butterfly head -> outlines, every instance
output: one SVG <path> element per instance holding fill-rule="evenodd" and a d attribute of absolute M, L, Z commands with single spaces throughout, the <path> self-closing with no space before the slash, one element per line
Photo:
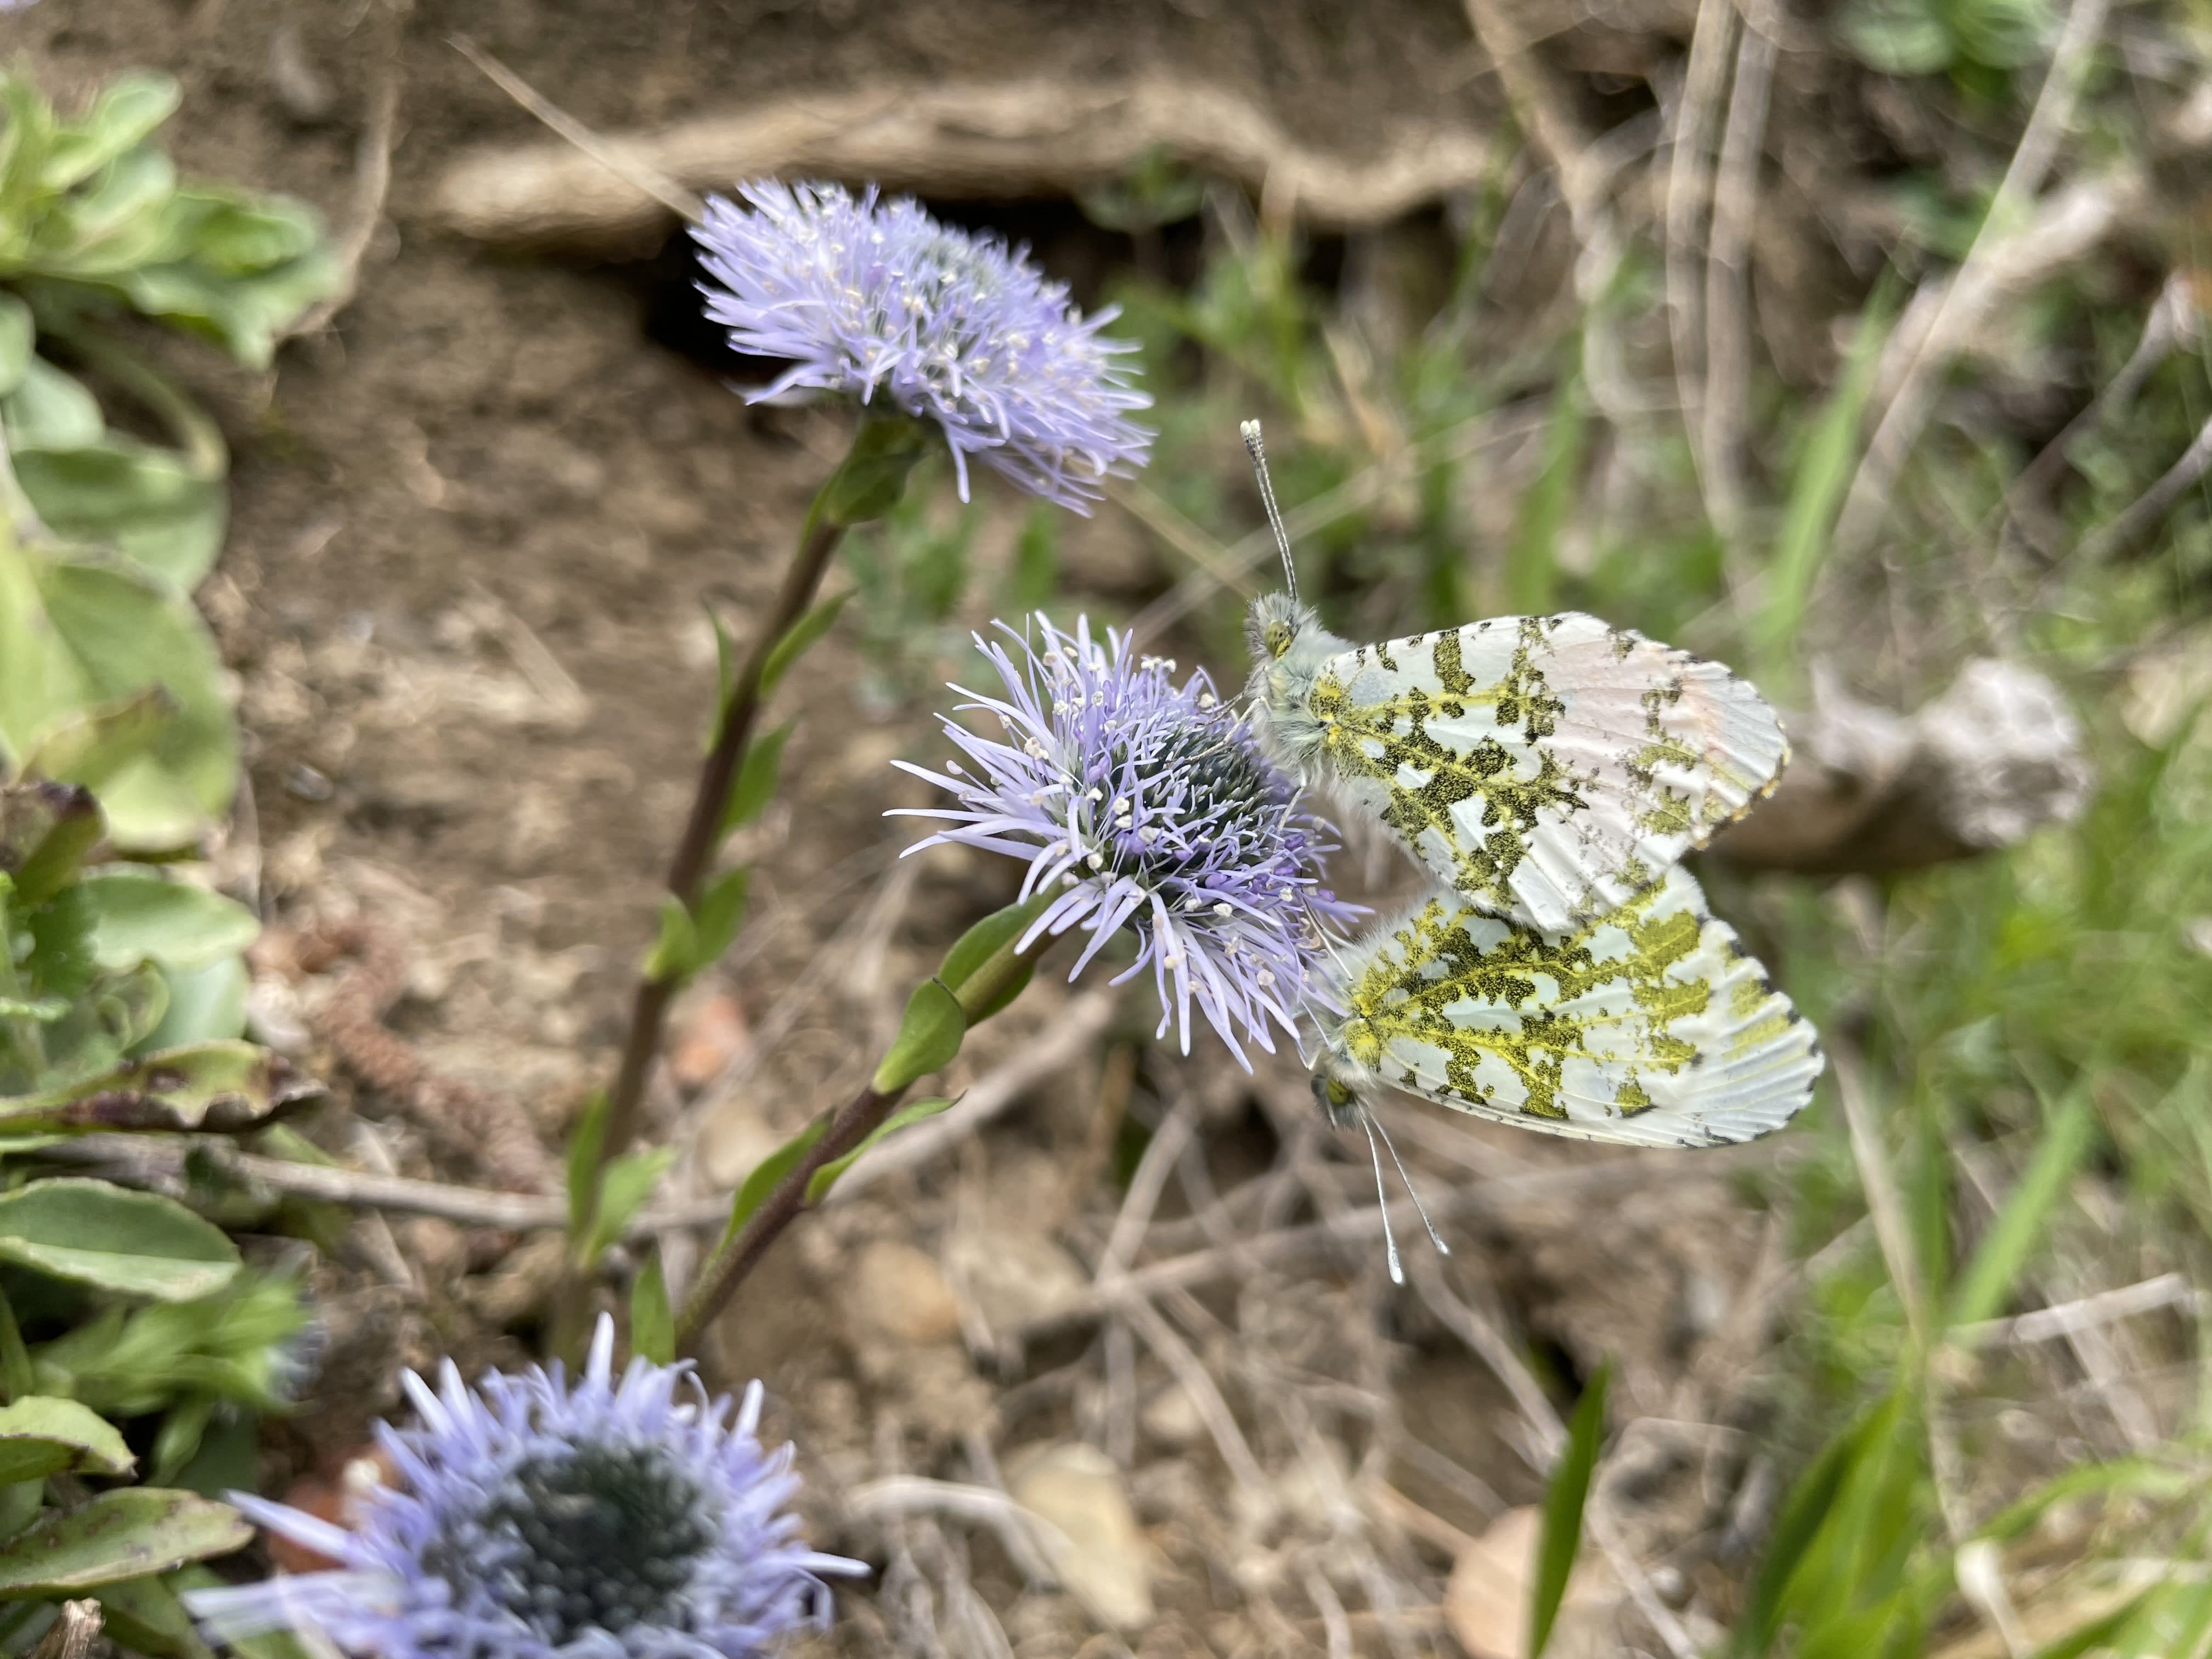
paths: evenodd
<path fill-rule="evenodd" d="M 1319 631 L 1316 613 L 1286 592 L 1264 592 L 1254 602 L 1247 618 L 1247 639 L 1251 659 L 1256 668 L 1277 662 L 1288 656 L 1302 635 Z"/>
<path fill-rule="evenodd" d="M 1310 1079 L 1312 1094 L 1328 1127 L 1337 1130 L 1357 1126 L 1368 1113 L 1365 1094 L 1352 1078 L 1330 1062 L 1330 1057 L 1325 1057 Z"/>

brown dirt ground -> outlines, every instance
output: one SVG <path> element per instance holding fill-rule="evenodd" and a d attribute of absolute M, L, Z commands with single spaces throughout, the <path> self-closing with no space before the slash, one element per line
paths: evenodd
<path fill-rule="evenodd" d="M 423 228 L 416 208 L 436 168 L 462 144 L 538 133 L 445 42 L 465 31 L 586 122 L 633 126 L 872 75 L 1103 70 L 1164 58 L 1257 88 L 1316 140 L 1356 145 L 1376 111 L 1468 96 L 1462 15 L 1445 0 L 1397 0 L 1352 15 L 1329 5 L 921 3 L 673 3 L 656 8 L 419 3 L 398 31 L 403 117 L 387 215 L 336 330 L 291 344 L 267 377 L 227 373 L 204 352 L 174 361 L 221 417 L 236 454 L 233 530 L 204 600 L 240 683 L 252 786 L 223 856 L 282 931 L 359 911 L 404 942 L 410 992 L 392 1020 L 443 1066 L 526 1103 L 549 1138 L 611 1064 L 663 863 L 686 802 L 714 668 L 700 599 L 714 595 L 742 628 L 842 438 L 833 411 L 750 410 L 710 372 L 646 340 L 638 272 L 495 261 Z M 951 1652 L 968 1651 L 953 1587 L 971 1578 L 1022 1655 L 1115 1652 L 1070 1595 L 1028 1592 L 987 1531 L 854 1518 L 839 1494 L 896 1471 L 978 1482 L 1023 1446 L 1083 1436 L 1135 1454 L 1129 1484 L 1153 1555 L 1159 1618 L 1127 1639 L 1140 1653 L 1297 1651 L 1322 1632 L 1301 1574 L 1324 1559 L 1355 1609 L 1367 1599 L 1329 1555 L 1356 1534 L 1413 1608 L 1414 1646 L 1434 1646 L 1449 1537 L 1536 1493 L 1501 1388 L 1370 1254 L 1221 1283 L 1171 1313 L 1235 1404 L 1276 1491 L 1274 1520 L 1246 1525 L 1221 1459 L 1162 1399 L 1172 1380 L 1139 1347 L 1136 1437 L 1089 1328 L 994 1359 L 912 1310 L 818 1312 L 859 1263 L 896 1291 L 906 1243 L 936 1258 L 975 1238 L 1043 1284 L 1052 1236 L 1094 1261 L 1119 1200 L 1091 1139 L 1100 1067 L 1086 1059 L 959 1160 L 804 1225 L 739 1304 L 713 1357 L 729 1376 L 763 1375 L 808 1471 L 811 1535 L 881 1570 L 846 1601 L 841 1648 L 922 1652 L 917 1583 Z M 937 757 L 927 708 L 862 707 L 860 650 L 841 634 L 808 659 L 784 701 L 803 720 L 783 799 L 739 851 L 759 864 L 749 932 L 723 972 L 690 1000 L 705 1099 L 671 1086 L 655 1103 L 662 1123 L 705 1124 L 689 1179 L 709 1187 L 850 1084 L 913 979 L 963 924 L 1004 897 L 1008 872 L 943 854 L 895 876 L 884 809 L 915 798 L 889 759 Z M 1668 1167 L 1668 1181 L 1514 1206 L 1451 1227 L 1459 1294 L 1494 1305 L 1553 1363 L 1561 1389 L 1608 1351 L 1626 1362 L 1616 1420 L 1643 1437 L 1619 1501 L 1647 1561 L 1714 1521 L 1733 1486 L 1735 1372 L 1758 1346 L 1765 1219 L 1721 1179 Z M 129 64 L 178 73 L 186 100 L 169 137 L 185 167 L 297 192 L 344 222 L 359 123 L 390 19 L 374 0 L 311 8 L 269 0 L 52 0 L 0 26 L 61 99 Z M 420 1220 L 394 1223 L 418 1285 L 380 1285 L 356 1262 L 331 1275 L 332 1371 L 275 1450 L 325 1470 L 391 1395 L 393 1360 L 511 1361 L 530 1340 L 546 1249 Z M 1365 1204 L 1364 1162 L 1326 1162 L 1294 1065 L 1242 1074 L 1153 1046 L 1134 1002 L 1114 1042 L 1137 1047 L 1135 1114 L 1193 1095 L 1213 1179 L 1225 1188 L 1294 1154 L 1316 1189 Z M 1070 539 L 1066 601 L 1126 608 L 1176 574 L 1129 521 L 1109 513 Z M 1571 1166 L 1575 1152 L 1437 1121 L 1426 1136 L 1464 1149 L 1431 1176 Z M 356 1108 L 404 1170 L 442 1173 L 388 1102 L 343 1079 L 319 1133 L 343 1148 Z M 1347 1523 L 1324 1489 L 1382 1446 L 1378 1469 L 1437 1521 Z M 334 94 L 326 121 L 288 113 L 269 70 L 278 29 L 290 27 Z M 961 1064 L 983 1071 L 1066 1005 L 1042 987 Z M 313 1020 L 327 976 L 271 975 L 270 1006 Z M 1394 1450 L 1403 1430 L 1475 1477 L 1461 1483 Z M 1017 515 L 1000 504 L 981 538 L 986 560 L 1006 558 Z M 1312 1213 L 1298 1188 L 1246 1224 L 1288 1225 Z M 752 1033 L 788 1023 L 767 1063 L 739 1080 Z M 1164 1225 L 1189 1210 L 1171 1184 Z"/>

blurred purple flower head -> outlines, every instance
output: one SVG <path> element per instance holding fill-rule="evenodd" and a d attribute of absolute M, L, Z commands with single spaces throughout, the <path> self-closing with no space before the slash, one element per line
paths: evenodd
<path fill-rule="evenodd" d="M 338 1569 L 186 1593 L 187 1606 L 211 1638 L 229 1641 L 281 1628 L 314 1627 L 349 1653 L 403 1659 L 747 1659 L 795 1626 L 827 1623 L 830 1597 L 817 1574 L 864 1571 L 860 1564 L 805 1550 L 784 1506 L 797 1487 L 787 1449 L 766 1455 L 756 1438 L 760 1385 L 750 1388 L 732 1424 L 728 1399 L 709 1401 L 685 1365 L 659 1366 L 635 1358 L 619 1380 L 611 1374 L 613 1323 L 603 1316 L 582 1375 L 570 1386 L 558 1369 L 489 1376 L 472 1392 L 448 1361 L 437 1394 L 410 1371 L 402 1380 L 421 1419 L 414 1428 L 378 1430 L 399 1485 L 372 1490 L 362 1521 L 350 1531 L 284 1505 L 237 1493 L 230 1500 L 256 1522 L 343 1564 Z"/>
<path fill-rule="evenodd" d="M 1115 308 L 1085 318 L 1070 303 L 1065 285 L 1044 279 L 1018 248 L 939 224 L 910 198 L 881 202 L 872 188 L 856 199 L 839 185 L 758 180 L 738 187 L 745 207 L 709 197 L 704 223 L 695 229 L 704 267 L 720 286 L 703 285 L 709 317 L 726 325 L 733 349 L 793 363 L 757 399 L 802 386 L 856 393 L 865 404 L 884 392 L 898 409 L 940 426 L 951 448 L 963 501 L 968 498 L 968 458 L 974 455 L 1027 490 L 1084 513 L 1109 475 L 1127 476 L 1146 460 L 1152 434 L 1126 417 L 1152 400 L 1128 385 L 1129 370 L 1116 360 L 1133 347 L 1101 333 Z"/>
<path fill-rule="evenodd" d="M 1004 684 L 1003 697 L 969 692 L 963 708 L 994 716 L 1003 737 L 981 737 L 946 717 L 945 731 L 974 766 L 938 774 L 909 765 L 904 769 L 954 793 L 959 806 L 911 811 L 954 825 L 907 850 L 954 842 L 1027 860 L 1023 896 L 1057 891 L 1025 938 L 1079 929 L 1091 934 L 1069 977 L 1073 978 L 1125 924 L 1138 939 L 1138 959 L 1114 983 L 1152 968 L 1163 1011 L 1159 1036 L 1179 1023 L 1182 1051 L 1189 1051 L 1191 1002 L 1248 1068 L 1237 1031 L 1271 1053 L 1270 1019 L 1297 1038 L 1296 1013 L 1307 999 L 1327 1000 L 1323 932 L 1361 913 L 1320 886 L 1320 858 L 1335 848 L 1332 826 L 1297 809 L 1297 786 L 1268 762 L 1201 672 L 1176 686 L 1173 662 L 1132 657 L 1130 637 L 1109 631 L 1102 646 L 1080 617 L 1071 635 L 1037 616 L 1038 645 L 999 623 L 1021 653 L 976 640 Z"/>

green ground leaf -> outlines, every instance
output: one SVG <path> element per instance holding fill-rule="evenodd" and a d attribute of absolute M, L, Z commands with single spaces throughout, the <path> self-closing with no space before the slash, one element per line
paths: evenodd
<path fill-rule="evenodd" d="M 161 1577 L 150 1576 L 100 1586 L 93 1593 L 101 1607 L 104 1634 L 118 1645 L 156 1659 L 212 1659 L 212 1652 L 201 1639 L 172 1585 Z M 210 1575 L 204 1582 L 210 1583 L 223 1582 Z"/>
<path fill-rule="evenodd" d="M 0 1600 L 66 1593 L 165 1571 L 190 1562 L 229 1553 L 251 1541 L 254 1530 L 236 1510 L 187 1492 L 137 1486 L 106 1492 L 70 1510 L 52 1513 L 0 1547 Z"/>
<path fill-rule="evenodd" d="M 147 870 L 103 868 L 89 873 L 55 898 L 54 904 L 81 907 L 96 961 L 106 970 L 120 973 L 149 959 L 167 968 L 192 969 L 240 954 L 259 935 L 259 923 L 250 910 L 225 896 Z"/>
<path fill-rule="evenodd" d="M 18 383 L 0 401 L 0 422 L 3 423 L 12 449 L 21 452 L 63 452 L 97 445 L 106 434 L 106 422 L 96 399 L 76 379 L 33 356 Z"/>
<path fill-rule="evenodd" d="M 228 802 L 237 780 L 239 738 L 222 690 L 221 662 L 204 624 L 185 600 L 114 564 L 29 552 L 0 527 L 0 745 L 13 757 L 30 753 L 54 728 L 157 685 L 175 699 L 178 714 L 149 740 L 145 754 L 114 770 L 100 792 L 112 842 L 125 850 L 171 848 L 188 842 Z"/>
<path fill-rule="evenodd" d="M 89 544 L 112 547 L 145 569 L 184 592 L 193 589 L 210 569 L 222 544 L 228 506 L 223 471 L 206 468 L 179 452 L 110 432 L 92 445 L 57 449 L 21 447 L 13 457 L 19 481 L 44 521 L 59 535 Z"/>
<path fill-rule="evenodd" d="M 243 1265 L 236 1247 L 222 1231 L 173 1200 L 152 1194 L 128 1191 L 96 1180 L 71 1177 L 40 1181 L 0 1195 L 0 1258 L 32 1271 L 109 1291 L 167 1301 L 190 1301 L 221 1290 Z"/>
<path fill-rule="evenodd" d="M 44 190 L 58 192 L 76 185 L 151 136 L 177 109 L 182 99 L 179 85 L 172 76 L 146 70 L 126 70 L 104 86 L 82 117 L 64 125 L 46 153 L 38 179 Z"/>
<path fill-rule="evenodd" d="M 1601 1365 L 1583 1391 L 1567 1429 L 1566 1440 L 1547 1485 L 1530 1601 L 1528 1655 L 1536 1659 L 1547 1644 L 1564 1598 L 1581 1540 L 1583 1517 L 1605 1432 L 1605 1407 L 1611 1379 L 1610 1364 Z"/>
<path fill-rule="evenodd" d="M 15 392 L 33 360 L 35 329 L 30 308 L 13 295 L 0 293 L 0 399 Z"/>
<path fill-rule="evenodd" d="M 137 1130 L 239 1133 L 322 1091 L 282 1057 L 248 1042 L 234 1040 L 199 1042 L 160 1050 L 113 1065 L 92 1075 L 28 1095 L 0 1096 L 0 1129 L 10 1134 L 36 1131 Z"/>
<path fill-rule="evenodd" d="M 957 997 L 940 980 L 933 978 L 918 986 L 911 995 L 897 1033 L 870 1085 L 878 1095 L 894 1096 L 921 1077 L 941 1069 L 958 1054 L 969 1024 Z"/>
<path fill-rule="evenodd" d="M 95 1413 L 73 1400 L 29 1395 L 0 1408 L 0 1485 L 40 1480 L 67 1471 L 113 1477 L 127 1474 L 136 1460 L 118 1431 Z"/>

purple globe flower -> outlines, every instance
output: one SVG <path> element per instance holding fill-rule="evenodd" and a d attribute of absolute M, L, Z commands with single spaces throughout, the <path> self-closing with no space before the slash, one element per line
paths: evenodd
<path fill-rule="evenodd" d="M 705 223 L 694 230 L 706 269 L 720 286 L 703 286 L 709 316 L 729 327 L 731 345 L 746 353 L 792 361 L 792 367 L 755 399 L 802 386 L 856 393 L 865 404 L 882 391 L 900 410 L 940 425 L 951 447 L 963 501 L 968 496 L 968 457 L 974 455 L 1027 490 L 1084 513 L 1107 475 L 1126 476 L 1146 461 L 1152 434 L 1126 417 L 1150 404 L 1116 358 L 1134 348 L 1100 332 L 1117 313 L 1110 307 L 1086 319 L 1070 302 L 1065 285 L 1045 280 L 1018 248 L 941 225 L 909 198 L 880 202 L 872 188 L 856 199 L 839 185 L 761 180 L 738 188 L 749 211 L 717 197 L 708 198 Z"/>
<path fill-rule="evenodd" d="M 339 1569 L 187 1593 L 187 1606 L 211 1637 L 229 1641 L 280 1628 L 314 1627 L 349 1653 L 398 1659 L 743 1659 L 801 1623 L 827 1624 L 830 1595 L 817 1574 L 863 1572 L 862 1564 L 805 1550 L 784 1506 L 797 1487 L 787 1448 L 767 1455 L 756 1438 L 761 1387 L 750 1388 L 732 1424 L 727 1398 L 710 1401 L 685 1365 L 659 1366 L 635 1358 L 618 1380 L 612 1376 L 613 1323 L 602 1316 L 583 1374 L 571 1387 L 558 1368 L 488 1376 L 471 1392 L 448 1361 L 437 1394 L 411 1371 L 402 1376 L 420 1424 L 378 1434 L 400 1485 L 372 1490 L 362 1522 L 350 1531 L 282 1504 L 238 1493 L 229 1500 L 258 1523 L 342 1564 Z"/>
<path fill-rule="evenodd" d="M 1022 896 L 1058 890 L 1024 939 L 1079 929 L 1091 935 L 1069 975 L 1072 980 L 1125 925 L 1138 939 L 1138 957 L 1115 984 L 1151 968 L 1163 1010 L 1158 1035 L 1177 1024 L 1188 1054 L 1192 1001 L 1247 1068 L 1237 1031 L 1271 1053 L 1270 1019 L 1297 1038 L 1296 1012 L 1306 1000 L 1330 1000 L 1323 963 L 1326 932 L 1361 912 L 1320 886 L 1320 858 L 1336 847 L 1331 825 L 1298 810 L 1297 786 L 1268 762 L 1201 672 L 1176 686 L 1173 662 L 1133 657 L 1129 636 L 1109 631 L 1102 647 L 1080 617 L 1071 635 L 1038 615 L 1042 648 L 1000 623 L 1021 653 L 976 639 L 1004 684 L 1003 697 L 969 692 L 963 708 L 995 716 L 1002 738 L 980 736 L 946 717 L 945 730 L 975 767 L 950 764 L 947 776 L 901 763 L 907 770 L 953 793 L 959 806 L 908 811 L 953 824 L 907 851 L 952 842 L 1026 860 Z"/>

